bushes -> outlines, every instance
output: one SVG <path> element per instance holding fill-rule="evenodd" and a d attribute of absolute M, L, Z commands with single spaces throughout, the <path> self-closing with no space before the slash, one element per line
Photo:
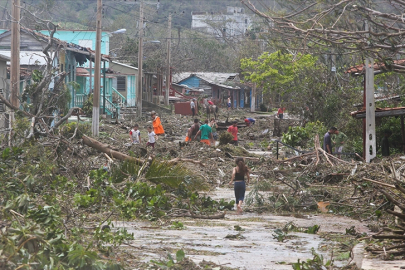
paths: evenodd
<path fill-rule="evenodd" d="M 77 124 L 76 122 L 72 122 L 64 125 L 60 128 L 60 130 L 63 136 L 68 138 L 72 137 L 75 131 L 76 127 L 78 127 L 78 131 L 76 133 L 75 137 L 77 138 L 81 138 L 82 135 L 91 135 L 91 125 L 88 123 L 81 123 Z"/>
<path fill-rule="evenodd" d="M 323 123 L 317 121 L 315 122 L 311 122 L 307 123 L 305 127 L 298 127 L 300 126 L 292 127 L 290 126 L 287 133 L 284 133 L 282 137 L 282 142 L 289 145 L 294 147 L 299 146 L 306 148 L 314 147 L 314 138 L 317 133 L 320 137 L 320 141 L 322 141 L 323 135 L 327 130 Z"/>

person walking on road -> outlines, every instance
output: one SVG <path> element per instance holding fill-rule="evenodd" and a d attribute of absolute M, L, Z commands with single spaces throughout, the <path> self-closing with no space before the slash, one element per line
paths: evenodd
<path fill-rule="evenodd" d="M 244 159 L 241 157 L 239 157 L 235 159 L 236 167 L 233 168 L 231 180 L 228 185 L 234 184 L 234 190 L 237 207 L 237 214 L 242 214 L 242 204 L 244 200 L 246 188 L 246 184 L 249 184 L 250 180 L 249 168 L 245 165 Z M 245 183 L 245 176 L 247 177 L 247 181 Z"/>

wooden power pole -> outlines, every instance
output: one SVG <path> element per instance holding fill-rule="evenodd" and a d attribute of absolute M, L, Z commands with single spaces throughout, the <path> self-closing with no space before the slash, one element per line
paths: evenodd
<path fill-rule="evenodd" d="M 171 56 L 171 23 L 172 17 L 173 16 L 169 15 L 168 22 L 168 29 L 167 48 L 167 61 L 166 80 L 165 100 L 165 105 L 168 106 L 169 104 L 169 94 L 171 82 L 171 72 L 170 68 Z"/>
<path fill-rule="evenodd" d="M 17 107 L 19 106 L 19 102 L 18 98 L 20 81 L 20 23 L 19 25 L 20 17 L 20 0 L 13 0 L 12 11 L 11 36 L 12 34 L 11 41 L 11 57 L 10 72 L 11 96 L 10 101 L 13 106 Z M 13 112 L 10 119 L 13 121 Z"/>
<path fill-rule="evenodd" d="M 102 22 L 101 24 L 102 16 L 102 0 L 97 0 L 97 10 L 96 33 L 96 50 L 95 54 L 94 83 L 93 102 L 92 123 L 92 132 L 93 136 L 99 136 L 99 125 L 100 103 L 100 94 L 101 72 L 101 30 Z"/>
<path fill-rule="evenodd" d="M 138 60 L 138 76 L 137 80 L 136 99 L 137 115 L 139 118 L 142 117 L 142 92 L 143 94 L 142 85 L 142 76 L 143 70 L 142 72 L 143 58 L 143 7 L 143 0 L 141 0 L 140 6 L 140 10 L 139 25 L 138 24 L 139 30 L 139 39 Z"/>

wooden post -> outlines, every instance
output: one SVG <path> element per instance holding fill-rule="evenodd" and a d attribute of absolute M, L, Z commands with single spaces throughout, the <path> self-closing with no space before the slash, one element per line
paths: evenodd
<path fill-rule="evenodd" d="M 143 15 L 143 0 L 141 0 L 140 9 L 139 25 L 138 26 L 139 30 L 139 34 L 138 65 L 138 76 L 137 80 L 136 99 L 137 115 L 140 119 L 142 116 L 142 92 L 143 94 L 142 86 L 143 82 L 142 81 L 142 76 L 143 70 L 142 72 L 143 58 Z"/>
<path fill-rule="evenodd" d="M 171 58 L 170 60 L 171 55 L 171 51 L 170 53 L 171 47 L 171 23 L 172 17 L 173 16 L 169 15 L 168 22 L 168 30 L 167 49 L 167 62 L 166 77 L 166 81 L 165 100 L 165 105 L 168 106 L 169 104 L 169 94 L 171 82 L 171 77 L 170 64 Z"/>
<path fill-rule="evenodd" d="M 95 54 L 94 85 L 93 101 L 92 124 L 92 132 L 93 136 L 99 136 L 99 125 L 100 103 L 100 95 L 101 73 L 101 31 L 102 9 L 102 0 L 97 0 L 97 10 L 96 33 L 96 50 Z"/>
<path fill-rule="evenodd" d="M 401 115 L 401 129 L 402 141 L 402 145 L 403 151 L 405 154 L 405 135 L 404 120 L 404 115 Z"/>

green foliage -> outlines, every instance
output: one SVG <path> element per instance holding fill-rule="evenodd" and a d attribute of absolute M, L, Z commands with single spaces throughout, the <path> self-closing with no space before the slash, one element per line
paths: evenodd
<path fill-rule="evenodd" d="M 91 189 L 87 191 L 86 194 L 82 195 L 78 193 L 77 192 L 74 196 L 74 201 L 75 205 L 81 207 L 86 208 L 94 205 L 100 202 L 101 198 L 99 190 L 95 189 Z"/>
<path fill-rule="evenodd" d="M 181 230 L 185 229 L 185 227 L 183 223 L 179 221 L 174 221 L 173 223 L 172 221 L 171 229 Z"/>
<path fill-rule="evenodd" d="M 85 115 L 89 117 L 92 116 L 93 104 L 93 95 L 92 93 L 88 95 L 86 99 L 83 103 L 82 109 Z"/>
<path fill-rule="evenodd" d="M 328 261 L 324 264 L 323 260 L 323 256 L 315 252 L 314 247 L 310 250 L 312 251 L 313 259 L 307 259 L 307 261 L 302 261 L 301 263 L 299 258 L 297 263 L 293 263 L 292 266 L 294 270 L 310 270 L 325 269 L 325 267 L 328 267 L 333 265 L 333 261 Z"/>
<path fill-rule="evenodd" d="M 272 235 L 274 239 L 275 239 L 279 242 L 283 242 L 285 239 L 287 234 L 283 231 L 280 229 L 276 229 Z"/>
<path fill-rule="evenodd" d="M 323 135 L 327 130 L 323 123 L 317 121 L 315 122 L 310 122 L 305 125 L 305 127 L 296 126 L 292 127 L 290 126 L 287 133 L 284 133 L 282 137 L 282 142 L 289 145 L 294 147 L 299 146 L 306 148 L 313 147 L 314 145 L 314 138 L 317 133 L 322 142 Z"/>
<path fill-rule="evenodd" d="M 308 54 L 305 55 L 299 54 L 295 56 L 278 51 L 273 53 L 265 52 L 256 60 L 248 59 L 241 59 L 241 66 L 242 72 L 245 81 L 249 81 L 255 83 L 266 91 L 276 92 L 283 95 L 296 89 L 289 89 L 290 83 L 294 80 L 295 76 L 298 76 L 302 70 L 315 65 L 317 58 Z"/>
<path fill-rule="evenodd" d="M 69 122 L 71 123 L 67 123 L 61 126 L 60 129 L 62 135 L 68 138 L 72 137 L 77 127 L 77 131 L 76 133 L 75 138 L 80 139 L 83 135 L 87 135 L 87 136 L 91 135 L 91 124 L 89 123 L 83 123 Z"/>
<path fill-rule="evenodd" d="M 219 145 L 225 145 L 232 141 L 233 139 L 233 135 L 231 133 L 227 132 L 224 132 L 220 134 L 219 141 Z"/>
<path fill-rule="evenodd" d="M 261 112 L 267 112 L 268 110 L 267 106 L 263 103 L 262 102 L 259 106 Z"/>

